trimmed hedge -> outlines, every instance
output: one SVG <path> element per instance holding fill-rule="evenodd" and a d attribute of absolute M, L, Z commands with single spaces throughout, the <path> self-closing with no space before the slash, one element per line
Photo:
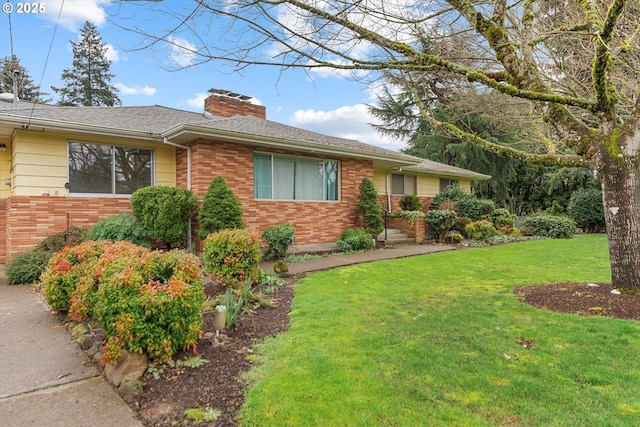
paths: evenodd
<path fill-rule="evenodd" d="M 525 229 L 526 230 L 530 229 L 533 235 L 542 237 L 557 238 L 572 238 L 576 232 L 576 224 L 571 218 L 564 216 L 557 216 L 551 215 L 539 214 L 530 216 L 524 218 L 522 222 L 521 230 Z"/>
<path fill-rule="evenodd" d="M 259 264 L 260 260 L 259 239 L 253 235 L 250 231 L 241 229 L 223 230 L 219 232 L 210 234 L 204 241 L 204 249 L 202 257 L 205 272 L 226 286 L 238 287 L 248 280 L 253 283 L 257 282 L 259 278 Z"/>
<path fill-rule="evenodd" d="M 348 253 L 361 251 L 371 249 L 373 246 L 373 239 L 370 233 L 362 228 L 350 228 L 345 230 L 337 241 L 337 245 L 340 251 Z"/>

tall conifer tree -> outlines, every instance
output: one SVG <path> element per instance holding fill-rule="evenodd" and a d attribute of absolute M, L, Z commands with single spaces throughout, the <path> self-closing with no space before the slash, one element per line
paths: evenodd
<path fill-rule="evenodd" d="M 13 93 L 13 88 L 14 78 L 17 78 L 18 99 L 26 101 L 44 103 L 52 101 L 48 93 L 41 92 L 40 86 L 35 85 L 29 74 L 27 69 L 20 64 L 20 59 L 15 55 L 0 58 L 0 93 Z M 14 74 L 16 70 L 20 73 L 18 75 Z"/>
<path fill-rule="evenodd" d="M 111 63 L 106 56 L 107 48 L 100 35 L 95 25 L 87 21 L 82 28 L 80 42 L 71 42 L 73 54 L 73 68 L 64 70 L 61 77 L 65 85 L 61 88 L 52 87 L 52 89 L 60 95 L 59 105 L 68 106 L 112 106 L 121 104 L 117 91 L 111 80 L 115 75 L 110 72 Z"/>

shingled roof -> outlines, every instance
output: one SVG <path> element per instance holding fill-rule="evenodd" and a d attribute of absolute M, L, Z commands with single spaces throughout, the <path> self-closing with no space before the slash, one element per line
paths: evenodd
<path fill-rule="evenodd" d="M 205 113 L 197 113 L 155 105 L 151 106 L 113 107 L 98 106 L 92 107 L 69 107 L 21 102 L 15 107 L 10 103 L 0 101 L 0 136 L 16 126 L 25 129 L 44 129 L 101 135 L 116 135 L 161 143 L 166 138 L 173 142 L 181 143 L 200 138 L 212 138 L 268 146 L 274 146 L 321 153 L 332 153 L 354 157 L 371 158 L 381 166 L 390 167 L 402 167 L 407 170 L 474 179 L 489 179 L 489 176 L 400 153 L 349 139 L 337 138 L 250 116 L 223 117 Z"/>

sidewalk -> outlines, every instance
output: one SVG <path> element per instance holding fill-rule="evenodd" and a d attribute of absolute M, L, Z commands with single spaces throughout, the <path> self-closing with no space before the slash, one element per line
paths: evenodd
<path fill-rule="evenodd" d="M 329 269 L 337 267 L 376 261 L 407 257 L 432 253 L 456 249 L 454 246 L 441 245 L 413 244 L 408 245 L 400 245 L 395 247 L 346 255 L 332 255 L 313 260 L 296 263 L 288 263 L 289 274 L 298 274 Z M 268 272 L 273 273 L 273 262 L 264 262 L 260 265 Z"/>
<path fill-rule="evenodd" d="M 16 427 L 29 426 L 65 427 L 72 426 L 110 427 L 115 425 L 123 427 L 141 427 L 142 423 L 135 419 L 133 412 L 73 341 L 63 325 L 31 287 L 24 285 L 8 286 L 0 268 L 0 423 L 4 426 Z M 395 258 L 407 257 L 454 249 L 450 246 L 416 244 L 349 255 L 334 255 L 304 262 L 287 264 L 291 275 L 329 269 L 336 267 Z M 263 263 L 262 267 L 273 273 L 273 263 Z"/>
<path fill-rule="evenodd" d="M 0 424 L 11 427 L 34 426 L 62 427 L 75 426 L 110 427 L 115 425 L 128 427 L 143 426 L 134 417 L 133 412 L 72 340 L 62 324 L 48 308 L 39 295 L 27 285 L 8 286 L 1 270 L 0 273 Z"/>

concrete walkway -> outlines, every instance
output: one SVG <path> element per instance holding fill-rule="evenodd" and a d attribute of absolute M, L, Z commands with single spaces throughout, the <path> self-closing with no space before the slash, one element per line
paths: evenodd
<path fill-rule="evenodd" d="M 62 427 L 76 426 L 107 427 L 135 427 L 142 426 L 132 411 L 73 341 L 61 322 L 49 309 L 38 293 L 26 285 L 8 286 L 0 268 L 0 425 L 11 427 L 33 426 Z M 335 255 L 305 262 L 288 264 L 289 272 L 295 274 L 324 270 L 347 265 L 426 254 L 454 249 L 450 246 L 432 245 L 408 245 L 350 255 Z M 262 263 L 263 268 L 272 271 L 273 263 Z"/>
<path fill-rule="evenodd" d="M 0 270 L 0 425 L 11 427 L 32 426 L 62 427 L 77 426 L 107 427 L 118 426 L 143 426 L 134 417 L 133 412 L 73 341 L 63 325 L 31 287 L 26 285 L 8 286 Z"/>

